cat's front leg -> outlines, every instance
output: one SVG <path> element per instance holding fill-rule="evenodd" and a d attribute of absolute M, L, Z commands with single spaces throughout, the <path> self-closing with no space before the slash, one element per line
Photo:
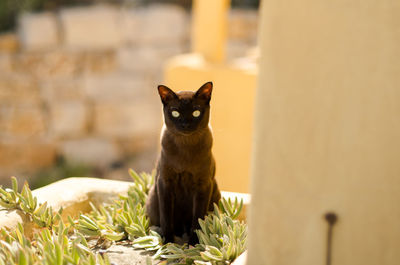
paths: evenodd
<path fill-rule="evenodd" d="M 150 190 L 145 204 L 146 212 L 147 216 L 149 217 L 150 223 L 153 226 L 160 226 L 160 217 L 159 202 L 159 198 L 157 190 L 157 185 L 153 185 Z"/>
<path fill-rule="evenodd" d="M 193 202 L 193 213 L 192 224 L 190 232 L 189 243 L 190 245 L 194 245 L 198 242 L 198 238 L 196 232 L 195 234 L 195 230 L 200 228 L 200 226 L 198 220 L 199 218 L 203 218 L 207 214 L 208 206 L 210 202 L 213 189 L 213 183 L 209 182 L 211 183 L 206 183 L 200 188 L 197 191 L 194 195 Z"/>
<path fill-rule="evenodd" d="M 160 224 L 162 232 L 164 237 L 165 243 L 173 242 L 174 238 L 173 216 L 174 206 L 174 200 L 173 193 L 171 188 L 167 182 L 161 178 L 159 178 L 157 183 L 158 187 L 158 192 L 160 216 Z"/>

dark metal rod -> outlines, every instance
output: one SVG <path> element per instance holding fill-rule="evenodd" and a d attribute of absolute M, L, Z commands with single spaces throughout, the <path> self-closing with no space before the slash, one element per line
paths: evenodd
<path fill-rule="evenodd" d="M 325 215 L 325 219 L 328 223 L 329 225 L 328 229 L 327 242 L 327 250 L 326 261 L 326 265 L 331 265 L 332 259 L 332 246 L 333 228 L 334 225 L 337 221 L 337 215 L 334 213 L 330 212 L 326 214 Z"/>

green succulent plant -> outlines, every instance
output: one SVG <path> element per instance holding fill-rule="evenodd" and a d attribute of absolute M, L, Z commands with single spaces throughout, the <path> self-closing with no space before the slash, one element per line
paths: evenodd
<path fill-rule="evenodd" d="M 145 214 L 145 202 L 150 188 L 154 182 L 154 174 L 138 173 L 129 170 L 133 181 L 126 195 L 120 195 L 113 203 L 101 205 L 97 207 L 91 204 L 92 212 L 85 214 L 80 214 L 78 218 L 74 219 L 68 216 L 68 222 L 64 223 L 61 217 L 62 209 L 54 214 L 53 209 L 45 203 L 39 204 L 26 182 L 19 193 L 17 179 L 12 178 L 12 189 L 6 189 L 0 188 L 0 205 L 7 209 L 17 209 L 23 212 L 37 227 L 31 240 L 24 235 L 24 230 L 21 223 L 14 231 L 0 230 L 0 265 L 12 264 L 25 265 L 31 264 L 60 265 L 68 264 L 87 265 L 95 264 L 106 265 L 110 263 L 106 255 L 95 254 L 98 248 L 107 249 L 114 241 L 127 240 L 134 249 L 143 249 L 152 253 L 152 257 L 147 259 L 147 264 L 151 264 L 155 260 L 167 260 L 167 263 L 182 264 L 229 264 L 246 249 L 247 225 L 237 219 L 244 203 L 235 199 L 234 201 L 223 199 L 214 207 L 214 211 L 199 221 L 200 229 L 196 230 L 200 243 L 194 246 L 169 243 L 164 245 L 160 235 L 151 229 L 148 217 Z"/>

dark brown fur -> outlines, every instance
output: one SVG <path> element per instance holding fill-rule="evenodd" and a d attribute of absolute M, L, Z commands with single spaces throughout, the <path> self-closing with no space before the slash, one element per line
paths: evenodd
<path fill-rule="evenodd" d="M 152 225 L 160 226 L 166 242 L 173 242 L 174 235 L 181 236 L 185 231 L 189 236 L 189 243 L 193 244 L 198 241 L 194 230 L 199 228 L 198 218 L 203 218 L 207 212 L 213 209 L 213 203 L 217 203 L 221 196 L 215 178 L 215 161 L 211 153 L 212 141 L 213 141 L 211 131 L 208 125 L 209 121 L 209 102 L 211 98 L 212 82 L 207 82 L 196 93 L 187 91 L 176 93 L 164 86 L 159 86 L 159 91 L 164 107 L 164 118 L 165 124 L 161 138 L 161 152 L 158 162 L 155 184 L 150 191 L 146 205 L 146 209 Z M 195 118 L 192 114 L 195 109 L 201 110 L 201 117 Z M 180 118 L 174 118 L 171 114 L 172 109 L 180 112 Z"/>

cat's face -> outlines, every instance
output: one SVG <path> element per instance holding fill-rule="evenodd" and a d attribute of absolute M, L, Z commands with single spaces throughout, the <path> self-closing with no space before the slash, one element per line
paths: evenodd
<path fill-rule="evenodd" d="M 210 108 L 209 103 L 211 98 L 211 94 L 213 86 L 211 82 L 206 83 L 195 92 L 187 91 L 178 92 L 176 93 L 167 87 L 162 85 L 158 86 L 158 90 L 163 104 L 164 119 L 167 129 L 172 132 L 185 135 L 189 135 L 199 130 L 208 126 Z"/>

